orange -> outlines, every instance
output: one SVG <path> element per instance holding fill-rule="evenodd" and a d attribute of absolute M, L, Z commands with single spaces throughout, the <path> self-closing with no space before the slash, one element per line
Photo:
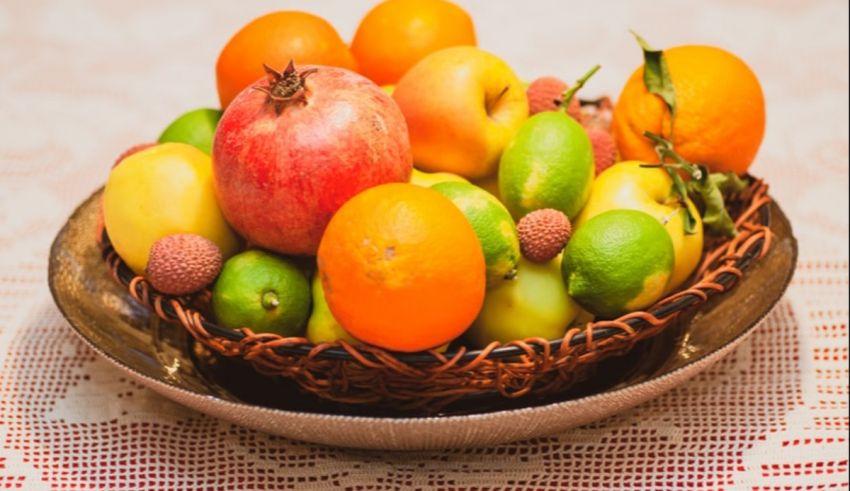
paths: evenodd
<path fill-rule="evenodd" d="M 335 214 L 326 229 L 318 250 L 318 267 L 328 305 L 333 315 L 345 330 L 360 341 L 394 351 L 413 352 L 438 347 L 460 336 L 475 319 L 483 304 L 486 279 L 484 254 L 475 233 L 462 213 L 450 200 L 434 190 L 406 183 L 393 183 L 370 188 L 346 202 Z"/>
<path fill-rule="evenodd" d="M 675 148 L 686 160 L 706 165 L 711 171 L 744 174 L 754 159 L 762 140 L 765 128 L 765 102 L 761 86 L 755 75 L 743 61 L 732 53 L 716 47 L 691 45 L 677 47 L 664 51 L 675 94 L 677 108 L 672 131 L 672 140 Z M 613 130 L 622 160 L 659 161 L 651 142 L 643 136 L 645 130 L 671 138 L 670 111 L 659 97 L 648 92 L 643 82 L 643 66 L 633 73 L 624 86 L 614 110 Z"/>
<path fill-rule="evenodd" d="M 282 70 L 291 59 L 297 64 L 315 64 L 335 66 L 356 71 L 356 63 L 348 48 L 333 27 L 325 20 L 312 14 L 295 11 L 280 11 L 264 15 L 247 24 L 231 38 L 220 53 L 216 66 L 217 84 L 221 107 L 225 108 L 238 93 L 264 76 L 263 63 L 277 70 Z"/>
<path fill-rule="evenodd" d="M 462 8 L 446 0 L 387 0 L 373 8 L 362 20 L 355 34 L 351 47 L 352 52 L 359 64 L 361 73 L 381 85 L 396 83 L 407 70 L 428 54 L 448 47 L 464 45 L 476 46 L 475 29 L 471 18 Z"/>

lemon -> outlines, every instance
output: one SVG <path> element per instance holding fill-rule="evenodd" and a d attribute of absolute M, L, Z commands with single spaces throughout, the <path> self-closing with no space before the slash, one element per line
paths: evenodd
<path fill-rule="evenodd" d="M 627 312 L 645 308 L 659 300 L 665 292 L 671 277 L 674 265 L 674 253 L 672 240 L 662 224 L 654 217 L 644 212 L 633 210 L 611 210 L 598 215 L 576 230 L 565 248 L 561 270 L 568 294 L 591 313 L 604 318 L 612 318 Z"/>
<path fill-rule="evenodd" d="M 545 264 L 536 264 L 524 259 L 520 260 L 516 278 L 502 282 L 499 286 L 488 291 L 481 311 L 476 320 L 465 335 L 476 347 L 483 347 L 493 341 L 498 341 L 502 343 L 533 337 L 539 337 L 550 340 L 561 338 L 570 324 L 582 309 L 569 297 L 561 277 L 560 268 L 561 256 Z"/>
<path fill-rule="evenodd" d="M 158 140 L 159 143 L 176 142 L 185 143 L 195 147 L 211 156 L 214 134 L 222 114 L 222 110 L 202 108 L 184 113 L 176 119 L 163 131 Z"/>
<path fill-rule="evenodd" d="M 343 340 L 353 344 L 357 342 L 336 320 L 329 308 L 325 297 L 320 275 L 316 274 L 312 281 L 312 300 L 313 308 L 307 323 L 306 332 L 305 337 L 314 344 L 327 343 L 333 342 L 339 340 Z"/>
<path fill-rule="evenodd" d="M 301 336 L 310 313 L 311 301 L 311 292 L 307 279 L 296 265 L 273 254 L 257 250 L 249 250 L 232 257 L 225 263 L 212 291 L 212 309 L 219 324 L 233 329 L 247 327 L 256 332 L 278 333 L 282 336 Z"/>
<path fill-rule="evenodd" d="M 582 126 L 565 113 L 548 111 L 531 116 L 521 127 L 502 155 L 498 171 L 499 195 L 516 220 L 532 211 L 544 208 L 553 208 L 562 212 L 572 220 L 580 211 L 589 197 L 594 175 L 594 160 L 591 142 Z"/>
<path fill-rule="evenodd" d="M 516 226 L 510 214 L 501 202 L 488 192 L 469 183 L 457 182 L 443 182 L 430 187 L 448 198 L 458 207 L 472 227 L 482 247 L 486 264 L 487 282 L 489 288 L 507 279 L 512 278 L 516 271 L 517 264 L 521 255 Z"/>
<path fill-rule="evenodd" d="M 224 219 L 215 195 L 210 157 L 194 147 L 180 143 L 167 143 L 154 146 L 126 157 L 121 164 L 112 170 L 105 186 L 103 207 L 106 230 L 115 249 L 130 268 L 138 274 L 143 274 L 152 244 L 164 236 L 180 233 L 191 233 L 205 237 L 217 245 L 226 259 L 239 248 L 239 241 Z"/>

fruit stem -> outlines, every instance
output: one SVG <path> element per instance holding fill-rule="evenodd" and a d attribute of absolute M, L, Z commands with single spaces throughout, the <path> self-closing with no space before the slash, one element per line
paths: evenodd
<path fill-rule="evenodd" d="M 565 108 L 568 107 L 573 97 L 585 84 L 601 67 L 598 63 L 574 83 L 574 85 L 565 91 L 562 97 L 562 101 L 561 106 Z"/>
<path fill-rule="evenodd" d="M 497 104 L 508 91 L 510 89 L 510 85 L 506 85 L 496 96 L 491 99 L 485 101 L 485 110 L 488 116 L 492 116 L 492 112 Z"/>
<path fill-rule="evenodd" d="M 687 204 L 689 196 L 699 199 L 703 205 L 702 217 L 705 228 L 711 233 L 733 237 L 738 233 L 726 207 L 724 194 L 717 182 L 722 182 L 730 193 L 744 188 L 746 183 L 733 174 L 711 174 L 708 168 L 703 165 L 690 163 L 674 150 L 672 142 L 659 135 L 646 130 L 643 135 L 654 143 L 660 164 L 656 165 L 643 165 L 643 167 L 662 167 L 668 174 L 674 182 L 673 191 L 680 196 L 685 214 L 685 230 L 688 235 L 695 232 L 696 220 Z M 687 183 L 681 178 L 680 171 L 687 173 L 691 180 Z"/>
<path fill-rule="evenodd" d="M 284 106 L 289 103 L 294 102 L 306 102 L 306 89 L 305 82 L 308 76 L 316 72 L 318 69 L 310 69 L 304 70 L 299 74 L 294 65 L 294 61 L 290 60 L 285 69 L 279 73 L 275 70 L 264 63 L 263 68 L 269 78 L 269 86 L 260 85 L 252 87 L 255 90 L 261 91 L 267 95 L 267 99 L 266 103 L 274 106 L 277 115 L 280 115 Z"/>
<path fill-rule="evenodd" d="M 264 309 L 268 310 L 272 310 L 278 307 L 280 304 L 278 297 L 276 293 L 272 291 L 268 291 L 263 293 L 262 300 L 262 305 Z"/>

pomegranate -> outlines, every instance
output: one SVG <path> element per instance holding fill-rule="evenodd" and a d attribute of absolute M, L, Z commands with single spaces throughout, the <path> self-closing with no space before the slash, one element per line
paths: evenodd
<path fill-rule="evenodd" d="M 413 169 L 406 122 L 395 102 L 379 87 L 364 77 L 342 68 L 304 65 L 297 68 L 291 62 L 281 73 L 266 66 L 268 76 L 240 93 L 227 108 L 220 121 L 214 138 L 213 165 L 216 193 L 224 216 L 233 227 L 253 244 L 284 254 L 315 255 L 323 232 L 331 217 L 342 204 L 362 190 L 387 182 L 407 182 Z"/>

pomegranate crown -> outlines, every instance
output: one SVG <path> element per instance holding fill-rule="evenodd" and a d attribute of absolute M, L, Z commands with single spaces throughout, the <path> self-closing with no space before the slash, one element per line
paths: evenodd
<path fill-rule="evenodd" d="M 289 104 L 299 102 L 301 103 L 306 102 L 306 87 L 305 82 L 308 76 L 316 72 L 315 68 L 303 70 L 299 73 L 296 69 L 293 60 L 290 60 L 285 69 L 279 72 L 265 64 L 262 65 L 268 77 L 269 82 L 268 86 L 260 85 L 251 87 L 266 94 L 266 103 L 272 105 L 275 109 L 277 115 L 280 115 L 284 107 Z"/>

